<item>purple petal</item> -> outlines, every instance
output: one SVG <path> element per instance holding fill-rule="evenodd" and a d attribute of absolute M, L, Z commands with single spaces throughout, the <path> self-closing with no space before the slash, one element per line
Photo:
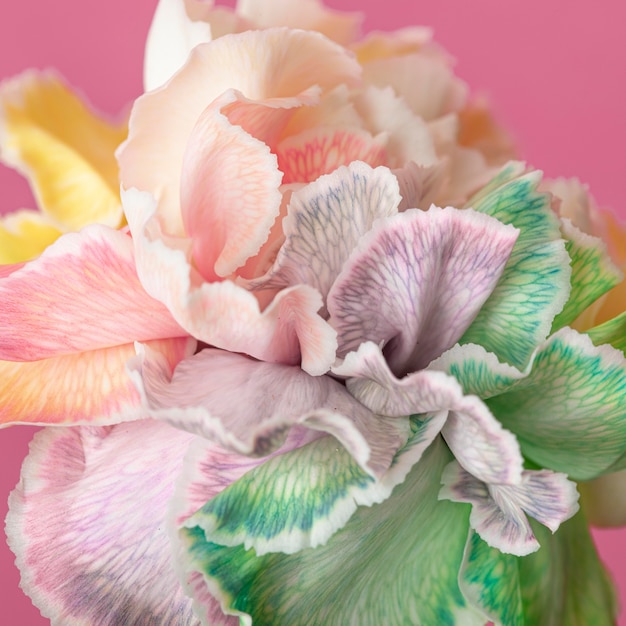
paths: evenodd
<path fill-rule="evenodd" d="M 289 429 L 298 424 L 331 434 L 339 440 L 364 470 L 373 475 L 381 475 L 389 466 L 396 452 L 408 437 L 408 421 L 378 416 L 357 402 L 340 383 L 328 377 L 312 377 L 297 367 L 255 361 L 244 356 L 214 349 L 207 349 L 181 362 L 171 377 L 162 356 L 148 349 L 134 365 L 132 375 L 151 417 L 165 420 L 176 426 L 203 436 L 234 452 L 246 455 L 266 455 L 281 446 Z"/>
<path fill-rule="evenodd" d="M 363 238 L 330 291 L 327 304 L 331 323 L 339 334 L 339 356 L 344 356 L 367 340 L 384 346 L 384 352 L 393 372 L 401 374 L 422 368 L 457 342 L 497 284 L 518 234 L 517 230 L 494 219 L 470 210 L 442 209 L 433 206 L 428 211 L 410 210 L 379 222 L 369 234 Z"/>
<path fill-rule="evenodd" d="M 174 481 L 182 466 L 182 459 L 193 436 L 162 423 L 145 420 L 112 427 L 84 427 L 43 430 L 36 435 L 23 468 L 21 482 L 10 497 L 10 512 L 7 518 L 7 535 L 22 575 L 22 586 L 45 616 L 56 624 L 175 624 L 196 626 L 200 623 L 180 585 L 172 561 L 172 551 L 165 521 Z"/>
<path fill-rule="evenodd" d="M 470 524 L 489 545 L 506 553 L 524 556 L 539 549 L 539 544 L 536 539 L 525 513 L 536 519 L 555 532 L 562 523 L 574 515 L 578 510 L 578 495 L 575 484 L 567 479 L 565 475 L 554 473 L 548 470 L 536 471 L 524 471 L 521 485 L 487 485 L 468 473 L 455 461 L 446 467 L 442 476 L 443 487 L 438 498 L 472 504 Z"/>

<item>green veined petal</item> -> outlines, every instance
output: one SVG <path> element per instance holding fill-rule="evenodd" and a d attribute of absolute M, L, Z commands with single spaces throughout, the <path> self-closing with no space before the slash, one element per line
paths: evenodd
<path fill-rule="evenodd" d="M 585 332 L 587 333 L 595 345 L 609 344 L 626 354 L 626 311 L 612 319 Z"/>
<path fill-rule="evenodd" d="M 457 578 L 467 537 L 469 507 L 437 500 L 440 473 L 452 457 L 439 437 L 387 501 L 370 507 L 360 507 L 345 526 L 323 546 L 288 555 L 274 553 L 259 557 L 242 546 L 224 547 L 207 541 L 201 528 L 181 529 L 181 536 L 186 548 L 186 566 L 190 571 L 202 573 L 212 593 L 216 594 L 228 613 L 240 615 L 242 624 L 258 626 L 307 626 L 314 625 L 404 626 L 408 624 L 484 626 L 486 618 L 467 605 L 458 587 Z"/>
<path fill-rule="evenodd" d="M 559 223 L 550 206 L 550 196 L 535 191 L 540 179 L 540 172 L 524 173 L 524 165 L 511 162 L 489 184 L 470 200 L 467 206 L 494 217 L 506 224 L 511 224 L 521 231 L 500 281 L 472 324 L 461 339 L 461 343 L 476 343 L 496 354 L 499 359 L 519 368 L 525 368 L 533 352 L 549 333 L 554 317 L 562 310 L 570 291 L 570 276 L 569 257 L 560 233 Z"/>
<path fill-rule="evenodd" d="M 562 220 L 561 229 L 566 242 L 566 249 L 571 259 L 571 265 L 572 271 L 570 296 L 562 311 L 555 317 L 552 328 L 552 333 L 564 326 L 571 324 L 584 310 L 601 296 L 619 283 L 622 278 L 621 273 L 611 260 L 605 245 L 600 239 L 588 235 L 579 230 L 568 220 Z"/>

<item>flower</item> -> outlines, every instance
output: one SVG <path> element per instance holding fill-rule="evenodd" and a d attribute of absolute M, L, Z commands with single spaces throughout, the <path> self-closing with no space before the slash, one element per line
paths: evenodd
<path fill-rule="evenodd" d="M 2 276 L 0 356 L 23 363 L 43 358 L 44 367 L 72 358 L 63 390 L 47 396 L 38 415 L 65 428 L 45 429 L 35 437 L 7 518 L 7 533 L 28 593 L 53 623 L 272 624 L 537 623 L 550 613 L 554 623 L 606 623 L 614 612 L 611 590 L 578 509 L 576 484 L 624 468 L 626 364 L 620 320 L 574 329 L 594 304 L 623 279 L 600 240 L 567 219 L 565 199 L 542 190 L 540 173 L 514 160 L 501 165 L 510 147 L 479 104 L 468 104 L 464 88 L 422 29 L 355 40 L 353 16 L 335 16 L 311 0 L 297 14 L 287 2 L 241 2 L 239 14 L 216 9 L 211 4 L 162 0 L 148 47 L 147 78 L 160 86 L 138 98 L 130 117 L 129 135 L 118 154 L 128 232 L 99 224 L 61 237 L 36 258 Z M 160 74 L 152 56 L 170 36 L 185 63 Z M 119 385 L 79 364 L 105 359 L 111 349 L 117 358 L 113 369 Z M 573 557 L 582 567 L 554 583 L 549 567 L 561 573 Z M 29 409 L 7 405 L 8 421 L 22 421 Z M 582 604 L 553 602 L 554 595 L 574 595 Z M 131 386 L 133 394 L 121 411 L 113 407 Z M 105 406 L 89 403 L 98 382 Z M 50 410 L 61 396 L 65 412 Z"/>

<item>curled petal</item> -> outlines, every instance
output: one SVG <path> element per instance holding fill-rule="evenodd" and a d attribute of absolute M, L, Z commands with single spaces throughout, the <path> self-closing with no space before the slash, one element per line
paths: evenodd
<path fill-rule="evenodd" d="M 133 341 L 182 336 L 186 334 L 162 305 L 146 293 L 137 277 L 130 238 L 121 232 L 100 225 L 91 225 L 80 232 L 66 234 L 45 250 L 42 255 L 0 280 L 0 295 L 3 305 L 0 310 L 0 358 L 8 360 L 34 360 L 125 344 Z"/>
<path fill-rule="evenodd" d="M 184 454 L 193 436 L 162 423 L 143 420 L 114 427 L 48 428 L 36 434 L 22 472 L 21 482 L 10 497 L 7 534 L 22 574 L 22 586 L 45 616 L 56 624 L 146 624 L 149 615 L 153 623 L 200 626 L 191 608 L 191 601 L 183 592 L 172 564 L 172 551 L 165 522 L 168 504 Z"/>
<path fill-rule="evenodd" d="M 14 167 L 28 177 L 39 205 L 57 226 L 69 230 L 77 230 L 90 223 L 97 222 L 118 228 L 122 218 L 117 172 L 114 151 L 126 136 L 126 123 L 110 124 L 97 116 L 52 72 L 29 71 L 10 81 L 4 82 L 0 88 L 0 153 L 4 162 Z"/>
<path fill-rule="evenodd" d="M 467 502 L 473 505 L 469 523 L 489 545 L 507 553 L 524 556 L 539 549 L 539 544 L 536 539 L 526 515 L 527 514 L 546 526 L 554 533 L 562 523 L 573 516 L 578 510 L 578 494 L 575 483 L 569 481 L 565 475 L 554 473 L 548 470 L 538 471 L 523 471 L 521 485 L 486 485 L 461 468 L 459 464 L 452 462 L 444 471 L 442 478 L 443 487 L 438 497 L 458 502 Z"/>
<path fill-rule="evenodd" d="M 337 279 L 328 296 L 330 323 L 338 332 L 340 357 L 357 348 L 360 343 L 367 340 L 384 345 L 384 352 L 393 372 L 405 373 L 425 367 L 430 361 L 455 344 L 470 324 L 497 284 L 518 235 L 516 230 L 472 211 L 460 211 L 452 208 L 442 209 L 433 206 L 426 212 L 414 209 L 381 221 L 364 237 Z"/>
<path fill-rule="evenodd" d="M 454 455 L 465 469 L 486 482 L 514 484 L 519 483 L 522 470 L 522 456 L 515 436 L 501 426 L 481 400 L 474 396 L 464 396 L 461 387 L 455 379 L 440 372 L 427 370 L 415 372 L 400 379 L 396 378 L 387 365 L 379 348 L 369 341 L 361 345 L 358 351 L 349 354 L 341 365 L 332 369 L 335 374 L 347 377 L 346 386 L 354 397 L 374 412 L 392 416 L 444 412 L 447 417 L 442 433 Z"/>
<path fill-rule="evenodd" d="M 150 415 L 206 437 L 232 451 L 245 455 L 266 455 L 281 446 L 289 429 L 298 424 L 331 434 L 339 440 L 365 471 L 373 475 L 380 475 L 388 468 L 395 453 L 406 440 L 408 425 L 406 421 L 383 418 L 372 413 L 353 399 L 343 386 L 329 377 L 312 377 L 296 367 L 258 362 L 240 355 L 213 349 L 206 349 L 180 363 L 172 376 L 168 371 L 161 356 L 149 350 L 135 365 L 133 379 L 141 392 Z"/>

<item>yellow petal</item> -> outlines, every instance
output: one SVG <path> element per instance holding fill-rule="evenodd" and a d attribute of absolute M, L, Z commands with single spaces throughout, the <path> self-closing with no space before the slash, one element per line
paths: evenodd
<path fill-rule="evenodd" d="M 41 209 L 56 222 L 62 230 L 78 230 L 89 223 L 98 222 L 114 227 L 119 226 L 122 219 L 117 168 L 114 152 L 126 135 L 126 125 L 111 125 L 98 117 L 52 73 L 30 71 L 0 85 L 0 156 L 5 163 L 14 167 L 28 177 Z"/>
<path fill-rule="evenodd" d="M 25 262 L 38 256 L 45 248 L 56 240 L 62 233 L 48 218 L 36 211 L 23 210 L 0 219 L 0 264 L 11 264 Z"/>

